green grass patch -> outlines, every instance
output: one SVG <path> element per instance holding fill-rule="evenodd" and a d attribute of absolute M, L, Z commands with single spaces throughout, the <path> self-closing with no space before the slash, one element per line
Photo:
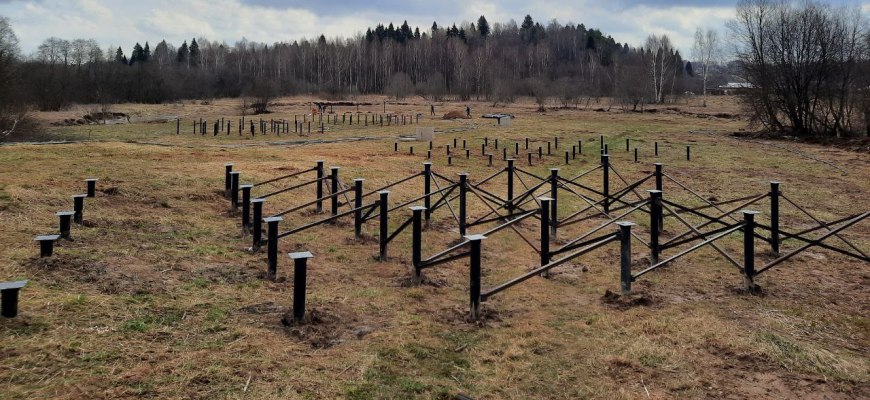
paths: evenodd
<path fill-rule="evenodd" d="M 444 347 L 415 343 L 408 343 L 400 347 L 384 347 L 377 352 L 377 361 L 364 375 L 364 382 L 349 387 L 346 391 L 347 397 L 353 399 L 386 398 L 449 398 L 450 388 L 458 382 L 468 382 L 473 378 L 467 353 L 455 350 L 451 343 Z"/>
<path fill-rule="evenodd" d="M 4 211 L 10 208 L 13 203 L 13 198 L 5 191 L 6 185 L 0 185 L 0 211 Z"/>
<path fill-rule="evenodd" d="M 170 327 L 178 325 L 185 314 L 181 310 L 169 309 L 158 311 L 147 311 L 138 316 L 123 322 L 121 326 L 121 330 L 127 332 L 146 332 L 156 327 Z"/>
<path fill-rule="evenodd" d="M 209 284 L 209 281 L 204 278 L 200 277 L 196 277 L 198 278 L 194 278 L 191 282 L 184 286 L 185 291 L 186 290 L 197 289 L 204 289 L 208 288 Z"/>
<path fill-rule="evenodd" d="M 87 302 L 87 297 L 83 294 L 79 294 L 65 300 L 62 304 L 63 309 L 68 311 L 81 309 Z"/>
<path fill-rule="evenodd" d="M 375 288 L 363 288 L 361 289 L 355 290 L 352 294 L 353 297 L 364 298 L 371 298 L 378 297 L 383 295 L 383 291 L 379 289 Z"/>

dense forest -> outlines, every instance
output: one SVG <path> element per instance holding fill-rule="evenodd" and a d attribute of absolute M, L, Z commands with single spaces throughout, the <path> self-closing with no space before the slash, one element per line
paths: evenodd
<path fill-rule="evenodd" d="M 242 40 L 232 46 L 196 37 L 177 46 L 162 40 L 152 47 L 151 42 L 137 43 L 128 54 L 121 48 L 104 51 L 93 40 L 47 38 L 33 56 L 22 61 L 27 74 L 20 77 L 27 101 L 42 110 L 59 110 L 72 103 L 104 103 L 127 102 L 157 103 L 179 99 L 222 97 L 272 93 L 280 95 L 315 93 L 333 97 L 344 97 L 356 94 L 386 93 L 400 97 L 410 94 L 420 94 L 432 98 L 485 99 L 495 101 L 509 101 L 517 95 L 560 98 L 567 104 L 579 101 L 580 96 L 605 96 L 638 92 L 637 70 L 643 67 L 644 50 L 621 44 L 598 30 L 572 24 L 562 25 L 554 21 L 545 26 L 526 16 L 520 26 L 513 22 L 491 24 L 482 15 L 477 21 L 459 26 L 441 27 L 435 23 L 423 32 L 404 23 L 399 26 L 379 25 L 354 38 L 315 39 L 267 44 Z M 668 69 L 667 88 L 668 93 L 682 91 L 680 78 L 685 72 L 681 55 L 665 42 L 659 55 Z"/>

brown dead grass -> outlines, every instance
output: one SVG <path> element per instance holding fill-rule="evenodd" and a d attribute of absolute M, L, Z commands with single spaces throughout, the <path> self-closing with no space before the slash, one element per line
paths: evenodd
<path fill-rule="evenodd" d="M 397 154 L 391 150 L 398 135 L 413 133 L 413 127 L 338 126 L 323 135 L 242 137 L 175 135 L 174 124 L 133 124 L 125 127 L 52 127 L 54 136 L 94 140 L 64 145 L 21 145 L 0 147 L 0 216 L 5 235 L 0 236 L 0 279 L 32 279 L 23 293 L 20 318 L 0 320 L 0 373 L 5 397 L 104 398 L 448 398 L 461 392 L 475 398 L 867 398 L 870 394 L 867 347 L 870 342 L 868 265 L 825 250 L 811 249 L 759 278 L 761 297 L 739 292 L 743 280 L 733 267 L 708 248 L 639 279 L 631 299 L 606 294 L 618 289 L 618 251 L 611 245 L 556 270 L 551 279 L 534 278 L 485 302 L 482 323 L 467 322 L 467 264 L 458 261 L 425 271 L 426 285 L 409 285 L 410 237 L 403 232 L 390 247 L 390 261 L 376 262 L 376 221 L 365 225 L 366 239 L 354 241 L 349 220 L 282 239 L 277 282 L 265 281 L 265 253 L 250 254 L 235 215 L 221 197 L 223 163 L 233 161 L 247 183 L 312 167 L 317 159 L 340 167 L 341 181 L 365 177 L 365 188 L 373 189 L 422 170 L 426 145 L 418 142 L 415 157 L 403 141 Z M 776 148 L 741 141 L 727 135 L 745 127 L 744 120 L 715 117 L 714 113 L 737 113 L 727 98 L 714 98 L 706 109 L 691 105 L 650 113 L 599 112 L 567 109 L 536 113 L 532 102 L 491 109 L 486 103 L 470 103 L 474 113 L 503 112 L 519 115 L 512 127 L 496 127 L 491 120 L 447 121 L 428 117 L 421 121 L 439 131 L 433 152 L 436 171 L 448 177 L 467 170 L 474 181 L 498 171 L 479 156 L 482 137 L 499 138 L 502 146 L 521 143 L 518 165 L 541 176 L 557 165 L 562 176 L 572 176 L 596 166 L 599 134 L 607 136 L 615 168 L 630 182 L 652 172 L 651 161 L 665 162 L 665 172 L 705 196 L 726 199 L 767 191 L 767 180 L 782 180 L 784 193 L 825 220 L 866 210 L 870 165 L 868 154 L 803 144 L 787 145 L 847 168 L 849 175 Z M 529 270 L 539 258 L 509 229 L 493 235 L 484 242 L 483 280 L 486 288 Z M 55 211 L 71 208 L 70 195 L 84 190 L 84 177 L 99 176 L 100 195 L 86 202 L 87 227 L 74 227 L 74 242 L 62 242 L 51 260 L 37 260 L 32 235 L 55 229 Z M 282 324 L 291 307 L 292 273 L 287 251 L 311 250 L 308 303 L 313 325 Z M 120 105 L 113 111 L 145 115 L 177 114 L 188 120 L 233 115 L 233 100 L 217 99 L 210 104 Z M 448 210 L 441 209 L 425 233 L 424 255 L 432 254 L 459 239 Z M 560 151 L 527 167 L 523 139 L 529 137 L 532 152 L 554 136 L 560 136 Z M 313 198 L 313 190 L 272 197 L 266 203 L 267 214 Z M 473 158 L 455 157 L 453 166 L 446 166 L 445 145 L 466 138 Z M 306 111 L 309 98 L 282 99 L 278 113 L 286 118 Z M 784 206 L 783 224 L 793 231 L 812 226 L 812 221 Z M 420 182 L 391 188 L 391 204 L 420 195 Z M 599 218 L 559 230 L 558 243 L 605 221 Z M 870 226 L 866 222 L 843 234 L 868 249 Z M 308 210 L 285 217 L 281 227 L 298 226 L 319 217 Z M 428 115 L 428 102 L 412 101 L 387 110 Z M 562 151 L 581 139 L 585 154 L 564 167 Z M 666 180 L 666 196 L 691 204 L 702 204 Z M 642 163 L 635 164 L 624 150 L 624 137 L 640 149 Z M 741 255 L 739 235 L 720 242 L 727 251 Z M 539 226 L 531 219 L 517 228 L 534 241 Z M 561 199 L 558 213 L 566 216 L 583 203 Z M 370 140 L 324 144 L 301 141 L 366 137 Z M 482 216 L 488 209 L 472 199 L 469 215 Z M 504 193 L 503 179 L 483 186 L 494 193 Z M 666 236 L 682 232 L 677 221 L 667 220 Z M 759 263 L 775 258 L 759 243 Z M 601 176 L 593 173 L 582 182 L 597 188 Z M 686 144 L 692 145 L 693 161 L 683 159 Z M 660 142 L 660 158 L 652 157 L 653 141 Z M 398 227 L 404 217 L 391 215 L 391 229 Z M 645 217 L 634 216 L 643 237 Z M 638 242 L 634 257 L 645 256 Z M 383 111 L 378 104 L 361 111 Z M 273 188 L 303 181 L 296 178 Z"/>

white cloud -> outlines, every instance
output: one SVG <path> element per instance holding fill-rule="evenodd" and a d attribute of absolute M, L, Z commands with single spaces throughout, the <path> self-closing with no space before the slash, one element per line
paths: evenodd
<path fill-rule="evenodd" d="M 131 2 L 102 2 L 95 0 L 47 0 L 38 2 L 0 4 L 0 14 L 9 16 L 25 52 L 32 52 L 46 37 L 55 36 L 66 39 L 83 38 L 94 38 L 103 45 L 119 45 L 127 51 L 136 42 L 155 42 L 164 39 L 177 45 L 193 37 L 200 37 L 232 43 L 243 38 L 254 41 L 269 43 L 305 38 L 312 38 L 321 33 L 331 36 L 350 36 L 370 25 L 375 18 L 360 18 L 351 16 L 321 17 L 301 8 L 278 9 L 246 5 L 237 0 L 162 0 Z"/>
<path fill-rule="evenodd" d="M 466 5 L 464 15 L 476 20 L 476 16 L 484 14 L 490 22 L 506 22 L 512 18 L 520 22 L 523 16 L 530 14 L 539 22 L 545 25 L 554 18 L 563 24 L 570 23 L 582 23 L 588 28 L 596 28 L 622 43 L 627 43 L 631 46 L 641 46 L 650 33 L 668 34 L 674 44 L 685 56 L 691 47 L 695 30 L 699 27 L 724 30 L 724 22 L 734 17 L 734 6 L 659 6 L 636 3 L 626 6 L 614 3 L 603 4 L 596 0 L 578 0 L 567 2 L 554 0 L 536 1 L 530 6 L 504 7 L 485 0 L 470 0 Z"/>
<path fill-rule="evenodd" d="M 734 16 L 734 8 L 671 7 L 664 9 L 641 6 L 629 10 L 623 13 L 621 17 L 633 22 L 637 29 L 624 33 L 618 37 L 624 36 L 631 39 L 631 44 L 638 45 L 642 44 L 648 34 L 668 34 L 676 47 L 683 50 L 684 57 L 689 54 L 685 53 L 690 49 L 693 43 L 693 34 L 698 27 L 719 29 L 723 29 L 724 23 Z"/>
<path fill-rule="evenodd" d="M 478 18 L 482 15 L 486 16 L 487 21 L 491 25 L 496 22 L 506 22 L 514 16 L 506 14 L 505 9 L 494 2 L 482 0 L 471 0 L 467 3 L 464 15 L 470 22 L 474 22 L 476 24 Z"/>
<path fill-rule="evenodd" d="M 555 18 L 562 23 L 573 22 L 600 29 L 617 40 L 634 46 L 641 45 L 648 33 L 669 34 L 674 44 L 685 53 L 690 47 L 694 30 L 700 26 L 721 29 L 724 21 L 733 15 L 733 7 L 618 5 L 588 0 L 563 1 L 544 0 L 531 3 L 515 1 L 475 0 L 458 1 L 444 0 L 438 4 L 411 7 L 412 11 L 357 4 L 325 8 L 320 15 L 311 10 L 301 6 L 268 7 L 246 4 L 239 0 L 151 0 L 129 1 L 85 0 L 0 1 L 0 14 L 10 17 L 25 53 L 32 52 L 46 37 L 55 36 L 67 39 L 94 38 L 103 46 L 120 45 L 127 53 L 135 42 L 157 42 L 164 39 L 176 45 L 193 37 L 202 37 L 231 44 L 243 38 L 254 41 L 269 43 L 315 37 L 322 33 L 330 37 L 339 36 L 350 37 L 378 23 L 393 22 L 399 24 L 404 20 L 426 32 L 434 19 L 442 26 L 465 21 L 475 22 L 480 15 L 485 15 L 491 24 L 512 19 L 520 21 L 524 15 L 531 14 L 542 25 Z"/>

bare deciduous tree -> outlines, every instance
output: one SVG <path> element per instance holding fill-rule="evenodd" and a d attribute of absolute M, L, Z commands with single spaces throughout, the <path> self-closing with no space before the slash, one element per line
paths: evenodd
<path fill-rule="evenodd" d="M 251 97 L 251 102 L 250 106 L 253 110 L 253 114 L 263 114 L 269 112 L 269 107 L 274 99 L 278 96 L 278 91 L 276 85 L 270 81 L 255 81 L 252 86 L 247 95 Z"/>
<path fill-rule="evenodd" d="M 672 87 L 670 83 L 674 79 L 676 64 L 676 59 L 674 55 L 674 49 L 671 44 L 669 37 L 666 35 L 659 36 L 654 34 L 648 37 L 643 48 L 644 60 L 652 89 L 654 101 L 658 103 L 664 102 L 665 88 Z"/>
<path fill-rule="evenodd" d="M 845 133 L 865 133 L 867 124 L 862 103 L 868 89 L 866 79 L 859 75 L 860 68 L 868 62 L 866 43 L 866 25 L 859 9 L 809 2 L 794 3 L 774 0 L 742 0 L 738 3 L 736 18 L 728 24 L 736 41 L 735 48 L 741 74 L 752 87 L 744 97 L 746 109 L 752 113 L 753 121 L 772 131 L 788 132 L 801 136 L 824 134 L 840 136 Z"/>
<path fill-rule="evenodd" d="M 710 68 L 718 62 L 721 55 L 720 44 L 717 31 L 712 29 L 703 30 L 699 27 L 696 31 L 692 52 L 693 58 L 696 62 L 693 66 L 697 69 L 700 65 L 700 76 L 702 83 L 702 106 L 707 107 L 707 84 L 710 74 Z"/>
<path fill-rule="evenodd" d="M 12 134 L 18 125 L 24 111 L 21 105 L 21 101 L 15 97 L 14 85 L 16 81 L 17 73 L 16 63 L 19 55 L 18 39 L 9 23 L 7 18 L 0 16 L 0 138 L 4 138 Z"/>
<path fill-rule="evenodd" d="M 237 108 L 238 113 L 242 118 L 246 117 L 248 113 L 251 108 L 251 106 L 254 101 L 251 97 L 244 95 L 239 97 L 239 100 Z"/>
<path fill-rule="evenodd" d="M 529 83 L 532 96 L 533 96 L 538 107 L 537 111 L 542 112 L 546 111 L 546 105 L 552 94 L 553 89 L 551 83 L 546 79 L 542 77 L 531 78 Z"/>
<path fill-rule="evenodd" d="M 397 100 L 401 100 L 413 93 L 414 86 L 409 76 L 402 72 L 398 72 L 391 77 L 386 89 L 386 93 L 392 96 Z"/>
<path fill-rule="evenodd" d="M 9 88 L 13 79 L 13 65 L 19 55 L 18 39 L 9 23 L 7 18 L 0 16 L 0 100 L 3 100 L 4 94 L 9 94 Z"/>

